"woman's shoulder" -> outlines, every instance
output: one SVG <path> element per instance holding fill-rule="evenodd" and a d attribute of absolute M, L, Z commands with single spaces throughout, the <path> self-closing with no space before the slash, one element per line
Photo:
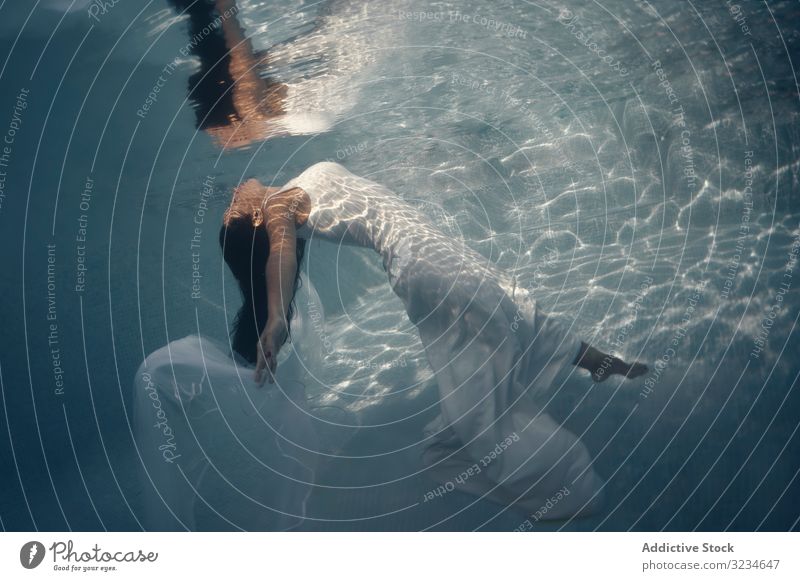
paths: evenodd
<path fill-rule="evenodd" d="M 342 178 L 355 177 L 347 170 L 339 164 L 331 161 L 323 161 L 311 165 L 298 175 L 283 186 L 282 191 L 289 190 L 293 188 L 300 188 L 308 193 L 312 197 L 330 189 L 332 184 L 342 180 Z"/>
<path fill-rule="evenodd" d="M 310 166 L 300 175 L 302 176 L 306 175 L 329 174 L 350 174 L 350 172 L 340 164 L 332 161 L 321 161 Z"/>

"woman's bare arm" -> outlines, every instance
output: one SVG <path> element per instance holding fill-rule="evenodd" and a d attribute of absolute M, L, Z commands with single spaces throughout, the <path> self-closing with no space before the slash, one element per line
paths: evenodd
<path fill-rule="evenodd" d="M 267 199 L 265 217 L 270 249 L 266 266 L 268 319 L 260 339 L 257 355 L 256 382 L 263 382 L 263 370 L 268 368 L 270 381 L 272 383 L 277 363 L 277 354 L 286 339 L 288 327 L 287 313 L 292 299 L 297 268 L 296 249 L 295 208 L 292 202 L 293 196 L 291 191 L 277 194 Z"/>

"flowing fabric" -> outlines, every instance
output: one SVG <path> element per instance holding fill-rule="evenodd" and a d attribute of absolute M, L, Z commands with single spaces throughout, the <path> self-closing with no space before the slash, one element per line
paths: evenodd
<path fill-rule="evenodd" d="M 599 504 L 603 483 L 591 467 L 591 458 L 583 443 L 538 408 L 535 397 L 549 390 L 559 372 L 574 361 L 581 341 L 562 325 L 539 310 L 531 295 L 485 258 L 454 238 L 442 234 L 422 212 L 376 182 L 355 176 L 337 163 L 324 162 L 313 165 L 282 188 L 300 187 L 310 195 L 312 206 L 307 222 L 297 230 L 300 237 L 371 248 L 380 255 L 394 292 L 401 298 L 411 321 L 416 325 L 437 380 L 441 414 L 426 427 L 427 448 L 422 456 L 430 475 L 440 483 L 534 513 L 561 491 L 559 501 L 546 511 L 546 518 L 560 518 L 591 513 Z"/>
<path fill-rule="evenodd" d="M 191 335 L 171 343 L 148 356 L 136 373 L 134 408 L 135 435 L 141 459 L 140 482 L 143 490 L 144 524 L 148 530 L 288 530 L 301 524 L 306 514 L 306 504 L 316 478 L 318 441 L 306 403 L 303 383 L 309 368 L 317 365 L 321 346 L 305 309 L 298 309 L 298 315 L 292 322 L 292 343 L 286 344 L 281 352 L 275 384 L 255 385 L 252 366 L 229 356 L 229 346 L 206 337 Z M 310 281 L 304 276 L 295 300 L 320 302 Z"/>

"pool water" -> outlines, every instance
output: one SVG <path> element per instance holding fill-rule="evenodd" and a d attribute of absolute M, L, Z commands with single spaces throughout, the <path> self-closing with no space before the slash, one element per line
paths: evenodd
<path fill-rule="evenodd" d="M 553 315 L 597 347 L 651 366 L 643 380 L 596 384 L 575 372 L 554 387 L 544 409 L 581 437 L 606 483 L 604 510 L 590 518 L 528 523 L 535 530 L 791 530 L 800 524 L 797 336 L 800 236 L 798 45 L 797 3 L 620 1 L 597 3 L 508 0 L 481 2 L 239 1 L 238 21 L 270 60 L 264 74 L 289 87 L 293 126 L 262 141 L 224 151 L 196 125 L 187 83 L 196 69 L 186 22 L 164 1 L 109 3 L 102 11 L 86 0 L 45 0 L 32 5 L 0 4 L 2 53 L 0 236 L 4 245 L 2 289 L 4 332 L 0 341 L 2 525 L 7 530 L 140 530 L 143 489 L 135 477 L 138 458 L 131 426 L 134 372 L 148 354 L 174 340 L 197 332 L 223 340 L 240 298 L 222 263 L 216 237 L 232 188 L 249 176 L 279 186 L 315 162 L 329 160 L 385 185 L 424 210 L 439 227 L 505 268 Z M 436 409 L 435 381 L 416 333 L 374 253 L 311 242 L 302 266 L 324 305 L 325 347 L 307 391 L 327 447 L 301 530 L 513 530 L 527 527 L 525 514 L 455 492 L 425 501 L 436 484 L 420 471 L 421 431 Z"/>

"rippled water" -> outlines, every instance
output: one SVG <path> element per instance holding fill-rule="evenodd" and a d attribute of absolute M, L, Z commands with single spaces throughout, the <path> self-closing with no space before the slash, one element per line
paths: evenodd
<path fill-rule="evenodd" d="M 231 189 L 247 176 L 278 186 L 316 161 L 332 159 L 423 207 L 440 227 L 506 268 L 550 312 L 598 347 L 652 365 L 645 382 L 592 385 L 587 377 L 571 377 L 546 406 L 587 444 L 607 485 L 607 509 L 597 517 L 536 527 L 574 529 L 789 529 L 798 527 L 797 347 L 798 285 L 798 106 L 797 3 L 550 2 L 454 2 L 240 2 L 239 22 L 270 61 L 263 75 L 287 87 L 284 123 L 266 140 L 222 152 L 208 135 L 196 130 L 187 79 L 196 71 L 185 20 L 163 2 L 121 2 L 94 21 L 87 2 L 45 2 L 33 9 L 4 6 L 0 34 L 6 47 L 0 120 L 11 119 L 20 89 L 31 91 L 11 153 L 1 213 L 4 254 L 3 417 L 14 445 L 2 440 L 4 488 L 0 514 L 7 529 L 138 528 L 129 415 L 133 372 L 147 354 L 173 340 L 198 331 L 222 338 L 239 299 L 230 285 L 224 297 L 217 229 Z M 336 348 L 324 358 L 320 385 L 308 385 L 315 404 L 344 428 L 328 428 L 341 457 L 329 459 L 311 500 L 307 529 L 515 529 L 525 517 L 456 493 L 426 506 L 420 500 L 433 484 L 417 474 L 419 429 L 434 411 L 435 385 L 414 329 L 388 286 L 377 255 L 311 244 L 304 265 L 325 303 L 325 333 Z M 56 396 L 49 347 L 47 244 L 55 244 L 56 301 L 65 393 Z M 86 288 L 76 293 L 80 215 L 86 214 Z M 167 63 L 175 63 L 146 114 L 138 115 Z M 192 300 L 193 251 L 199 251 L 201 298 Z M 80 206 L 91 179 L 90 206 Z"/>

